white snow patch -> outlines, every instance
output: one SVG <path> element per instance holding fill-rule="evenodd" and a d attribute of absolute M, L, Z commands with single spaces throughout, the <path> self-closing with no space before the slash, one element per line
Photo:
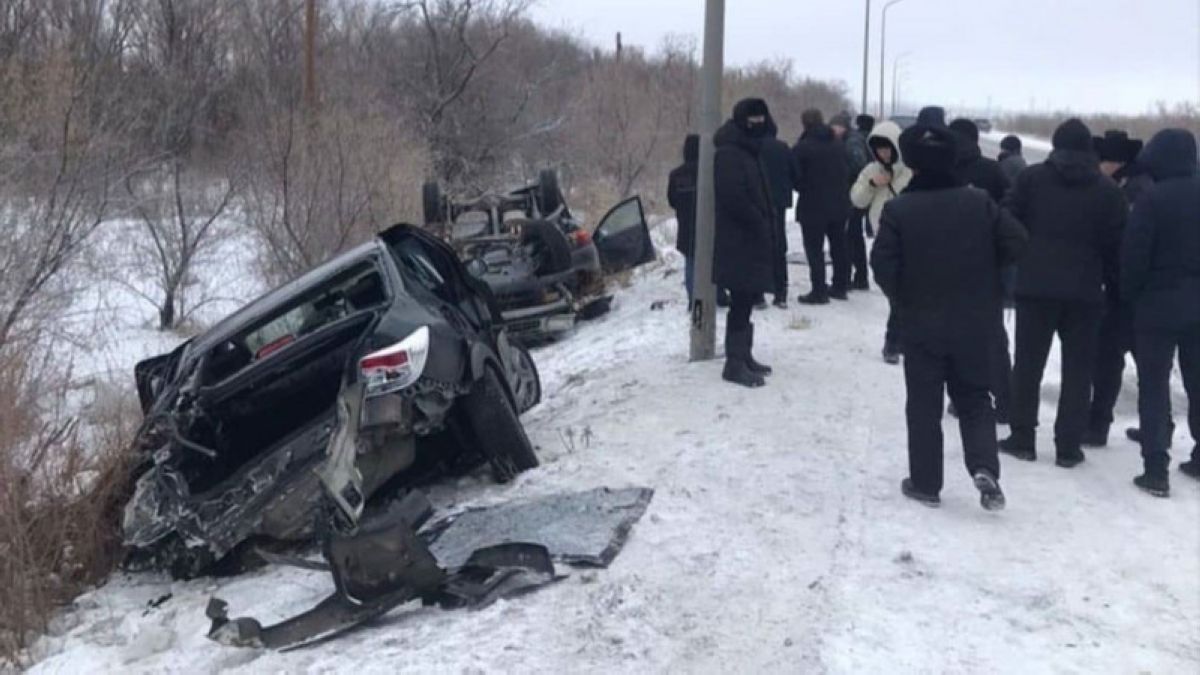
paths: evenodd
<path fill-rule="evenodd" d="M 206 639 L 205 603 L 213 594 L 229 600 L 231 616 L 251 615 L 269 624 L 308 608 L 333 589 L 327 574 L 275 567 L 231 579 L 172 582 L 157 574 L 120 575 L 78 600 L 55 634 L 37 643 L 35 673 L 107 672 L 848 672 L 1198 672 L 1200 658 L 1200 486 L 1176 473 L 1171 500 L 1147 498 L 1129 483 L 1141 466 L 1137 448 L 1116 436 L 1135 416 L 1135 376 L 1128 372 L 1111 447 L 1088 453 L 1088 462 L 1070 472 L 1039 463 L 1003 462 L 1009 510 L 985 513 L 962 467 L 954 420 L 946 420 L 947 481 L 941 510 L 931 510 L 901 498 L 898 481 L 907 473 L 902 372 L 879 359 L 887 304 L 877 291 L 826 307 L 758 312 L 756 356 L 776 368 L 767 387 L 749 391 L 720 381 L 721 362 L 688 363 L 688 326 L 679 257 L 667 251 L 665 261 L 641 272 L 620 292 L 612 314 L 582 327 L 569 339 L 536 352 L 546 399 L 524 418 L 544 464 L 504 487 L 477 476 L 444 482 L 430 495 L 441 510 L 599 486 L 647 485 L 658 491 L 623 552 L 608 570 L 574 571 L 562 584 L 473 613 L 406 607 L 340 639 L 286 654 L 223 647 Z M 1057 355 L 1048 374 L 1039 443 L 1051 449 Z M 792 265 L 793 295 L 806 289 L 807 268 Z M 1176 440 L 1176 460 L 1189 449 L 1182 424 Z M 173 596 L 155 610 L 147 604 L 169 592 Z"/>

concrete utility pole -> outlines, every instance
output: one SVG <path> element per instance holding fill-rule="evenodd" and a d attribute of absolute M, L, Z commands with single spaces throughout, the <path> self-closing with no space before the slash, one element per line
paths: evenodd
<path fill-rule="evenodd" d="M 863 68 L 862 101 L 859 113 L 867 113 L 867 93 L 869 82 L 869 48 L 870 28 L 871 6 L 871 0 L 866 0 L 863 54 Z"/>
<path fill-rule="evenodd" d="M 879 115 L 881 119 L 885 115 L 884 110 L 885 100 L 884 96 L 885 86 L 884 82 L 885 78 L 887 15 L 889 8 L 905 0 L 890 0 L 884 7 L 882 12 L 881 31 L 880 77 L 879 90 Z"/>
<path fill-rule="evenodd" d="M 316 33 L 316 0 L 306 0 L 304 48 L 304 93 L 306 103 L 310 110 L 315 109 L 317 100 L 315 65 Z"/>
<path fill-rule="evenodd" d="M 712 138 L 721 123 L 723 68 L 725 0 L 706 0 L 705 31 L 702 71 L 702 90 L 699 132 L 701 140 L 700 147 L 697 204 L 697 219 L 694 245 L 695 275 L 691 312 L 690 357 L 691 361 L 712 360 L 715 356 L 716 316 L 716 289 L 713 282 L 713 263 L 715 230 L 714 147 Z"/>

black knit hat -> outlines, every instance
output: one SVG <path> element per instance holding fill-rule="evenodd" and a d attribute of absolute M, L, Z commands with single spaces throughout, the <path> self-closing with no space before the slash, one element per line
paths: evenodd
<path fill-rule="evenodd" d="M 1108 130 L 1103 137 L 1093 137 L 1093 146 L 1101 161 L 1128 164 L 1136 159 L 1143 146 L 1142 141 L 1129 138 L 1126 132 L 1118 130 Z"/>
<path fill-rule="evenodd" d="M 876 123 L 876 120 L 874 116 L 867 114 L 860 114 L 855 119 L 855 125 L 858 130 L 864 134 L 868 134 L 872 132 Z"/>
<path fill-rule="evenodd" d="M 1019 137 L 1012 135 L 1007 135 L 1000 141 L 1000 148 L 1005 151 L 1019 153 L 1022 149 L 1022 143 Z"/>
<path fill-rule="evenodd" d="M 1088 127 L 1079 118 L 1071 118 L 1060 125 L 1055 131 L 1052 138 L 1053 148 L 1057 150 L 1069 150 L 1081 152 L 1093 152 L 1093 146 L 1092 136 Z"/>

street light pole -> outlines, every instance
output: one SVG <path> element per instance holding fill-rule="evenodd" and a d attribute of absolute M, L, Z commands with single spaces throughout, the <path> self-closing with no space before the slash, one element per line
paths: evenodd
<path fill-rule="evenodd" d="M 891 7 L 905 0 L 890 0 L 884 7 L 882 12 L 881 29 L 880 77 L 879 94 L 879 112 L 880 118 L 884 116 L 885 97 L 884 99 L 885 86 L 886 44 L 887 18 L 888 11 Z"/>
<path fill-rule="evenodd" d="M 716 290 L 713 280 L 713 266 L 716 212 L 715 206 L 714 169 L 715 148 L 713 138 L 721 122 L 724 43 L 725 0 L 706 0 L 705 31 L 702 71 L 702 88 L 699 133 L 701 138 L 698 175 L 697 216 L 694 249 L 695 274 L 691 312 L 690 357 L 692 361 L 712 360 L 715 356 L 716 316 Z"/>
<path fill-rule="evenodd" d="M 895 117 L 897 110 L 897 102 L 899 86 L 898 73 L 899 64 L 913 52 L 909 51 L 896 57 L 893 61 L 892 94 L 891 116 Z"/>
<path fill-rule="evenodd" d="M 867 113 L 867 99 L 869 64 L 869 48 L 871 5 L 871 0 L 866 0 L 866 6 L 864 32 L 863 61 L 862 105 L 861 103 L 860 113 Z"/>

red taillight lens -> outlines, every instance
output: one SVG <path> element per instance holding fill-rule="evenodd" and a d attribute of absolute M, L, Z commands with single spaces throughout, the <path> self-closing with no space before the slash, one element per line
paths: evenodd
<path fill-rule="evenodd" d="M 429 327 L 421 327 L 403 340 L 393 345 L 362 357 L 359 362 L 360 369 L 363 376 L 368 397 L 394 392 L 414 384 L 422 376 L 429 348 Z"/>
<path fill-rule="evenodd" d="M 409 355 L 407 351 L 398 351 L 393 353 L 382 355 L 370 356 L 363 358 L 360 362 L 361 370 L 364 372 L 381 369 L 397 368 L 408 364 L 410 360 Z"/>
<path fill-rule="evenodd" d="M 574 232 L 574 238 L 576 246 L 583 246 L 592 243 L 592 234 L 585 230 L 581 229 Z"/>

